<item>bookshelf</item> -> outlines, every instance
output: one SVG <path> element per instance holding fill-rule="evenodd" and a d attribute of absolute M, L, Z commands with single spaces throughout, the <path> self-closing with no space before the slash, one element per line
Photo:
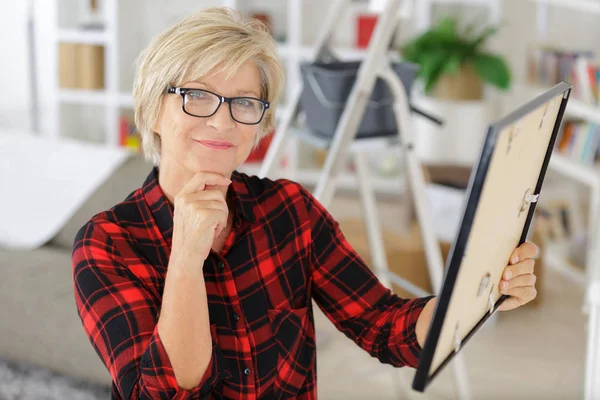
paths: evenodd
<path fill-rule="evenodd" d="M 118 0 L 104 0 L 100 3 L 103 27 L 97 30 L 86 30 L 77 27 L 73 17 L 66 23 L 63 15 L 61 24 L 61 13 L 65 6 L 82 6 L 69 1 L 53 0 L 52 14 L 52 54 L 51 65 L 53 70 L 51 74 L 53 91 L 49 116 L 50 127 L 45 134 L 54 139 L 61 137 L 66 123 L 63 109 L 65 105 L 92 108 L 104 116 L 102 122 L 104 134 L 103 143 L 109 146 L 120 146 L 119 120 L 121 111 L 133 109 L 133 100 L 131 92 L 122 90 L 120 69 L 123 62 L 121 55 L 119 24 L 125 22 L 123 7 Z M 100 46 L 104 47 L 104 89 L 94 90 L 62 87 L 59 81 L 59 57 L 58 48 L 60 43 L 67 43 Z M 291 40 L 280 44 L 281 56 L 286 61 L 288 70 L 304 56 L 308 55 L 308 48 L 301 48 L 294 38 L 299 35 L 292 30 L 298 29 L 298 24 L 289 24 L 290 20 L 295 16 L 302 1 L 293 0 L 288 2 L 289 14 L 287 37 Z M 215 1 L 205 1 L 205 6 L 220 5 L 235 8 L 246 5 L 249 1 L 237 0 L 219 0 Z M 285 105 L 281 105 L 278 114 L 285 110 Z M 287 79 L 298 79 L 294 75 Z M 77 139 L 87 139 L 85 136 Z"/>
<path fill-rule="evenodd" d="M 589 207 L 587 235 L 585 272 L 572 268 L 561 244 L 552 246 L 552 251 L 547 253 L 549 265 L 557 268 L 563 272 L 565 276 L 570 277 L 584 285 L 585 291 L 584 311 L 588 314 L 588 323 L 586 324 L 587 348 L 585 366 L 585 375 L 583 379 L 584 391 L 584 400 L 591 400 L 597 398 L 600 392 L 600 255 L 600 171 L 598 164 L 589 166 L 583 165 L 560 154 L 553 154 L 550 164 L 551 168 L 568 178 L 581 183 L 589 188 Z M 590 99 L 589 93 L 584 92 L 585 101 L 575 98 L 570 98 L 565 117 L 584 120 L 591 124 L 600 124 L 600 106 L 597 99 Z M 583 13 L 596 15 L 600 16 L 600 2 L 596 0 L 534 0 L 538 5 L 538 11 L 546 15 L 548 7 L 558 7 Z M 585 73 L 583 80 L 580 74 L 576 83 L 591 84 L 586 80 Z"/>
<path fill-rule="evenodd" d="M 576 139 L 571 141 L 566 153 L 555 151 L 551 159 L 549 168 L 572 181 L 580 183 L 589 189 L 589 224 L 587 235 L 589 242 L 593 242 L 599 225 L 600 207 L 600 164 L 594 156 L 596 162 L 589 163 L 589 158 L 584 164 L 581 150 L 588 151 L 585 147 L 594 141 L 588 139 L 600 135 L 596 128 L 588 128 L 588 126 L 600 126 L 600 108 L 599 99 L 592 94 L 592 83 L 588 74 L 588 55 L 584 55 L 580 51 L 573 53 L 559 51 L 558 61 L 552 60 L 555 64 L 544 63 L 548 59 L 540 58 L 536 59 L 542 62 L 541 81 L 560 73 L 562 79 L 572 82 L 575 90 L 571 94 L 568 105 L 565 111 L 565 120 L 563 128 L 573 121 L 581 121 L 584 127 L 577 132 L 580 142 L 576 144 Z M 553 7 L 585 13 L 600 14 L 600 2 L 593 0 L 533 0 L 537 5 L 537 11 L 542 18 L 538 20 L 538 34 L 542 34 L 545 29 L 548 8 Z M 571 268 L 564 252 L 559 250 L 564 245 L 558 242 L 548 258 L 552 264 L 576 281 L 585 283 L 585 273 Z M 549 87 L 541 87 L 528 83 L 517 85 L 516 91 L 519 101 L 525 101 L 536 96 Z M 588 245 L 586 267 L 586 273 L 600 269 L 593 258 L 591 245 Z M 595 153 L 599 150 L 596 142 L 596 148 L 590 150 Z M 548 65 L 557 65 L 547 70 Z M 541 78 L 535 75 L 535 80 Z"/>

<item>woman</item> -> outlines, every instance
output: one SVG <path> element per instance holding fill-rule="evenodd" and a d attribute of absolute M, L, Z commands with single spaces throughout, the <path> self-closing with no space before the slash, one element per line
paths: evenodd
<path fill-rule="evenodd" d="M 286 180 L 259 179 L 235 171 L 273 123 L 273 108 L 284 78 L 274 42 L 265 27 L 225 9 L 213 8 L 189 16 L 156 38 L 142 55 L 134 87 L 136 124 L 142 136 L 144 153 L 155 165 L 142 187 L 109 210 L 95 215 L 76 235 L 73 253 L 73 273 L 78 311 L 88 337 L 113 378 L 113 399 L 259 398 L 286 397 L 312 399 L 316 397 L 316 364 L 312 298 L 339 329 L 375 358 L 398 367 L 416 365 L 434 307 L 435 298 L 401 299 L 381 285 L 343 236 L 330 214 L 299 184 Z M 519 260 L 506 268 L 504 293 L 512 296 L 502 306 L 503 311 L 514 308 L 535 298 L 533 261 L 537 248 L 529 242 L 514 251 Z"/>

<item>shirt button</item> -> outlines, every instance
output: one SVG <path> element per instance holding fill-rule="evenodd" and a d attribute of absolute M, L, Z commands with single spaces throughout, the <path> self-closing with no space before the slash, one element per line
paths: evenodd
<path fill-rule="evenodd" d="M 240 315 L 234 314 L 234 319 L 237 321 L 239 321 L 240 317 L 238 316 Z"/>
<path fill-rule="evenodd" d="M 251 370 L 248 368 L 247 367 L 244 371 L 245 376 L 246 375 L 250 375 L 251 374 Z"/>
<path fill-rule="evenodd" d="M 223 261 L 219 261 L 217 265 L 219 269 L 223 269 L 225 267 L 225 263 Z"/>

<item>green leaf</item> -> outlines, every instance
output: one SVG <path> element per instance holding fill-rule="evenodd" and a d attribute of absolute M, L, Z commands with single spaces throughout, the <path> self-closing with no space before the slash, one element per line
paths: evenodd
<path fill-rule="evenodd" d="M 420 63 L 420 56 L 422 55 L 422 51 L 417 41 L 412 41 L 407 43 L 401 48 L 401 52 L 404 59 L 408 61 L 416 63 Z"/>
<path fill-rule="evenodd" d="M 488 38 L 498 32 L 499 28 L 495 26 L 487 26 L 476 32 L 477 22 L 475 22 L 459 32 L 457 17 L 447 16 L 439 21 L 429 30 L 406 42 L 400 50 L 404 59 L 419 65 L 420 69 L 418 77 L 424 83 L 426 91 L 430 91 L 437 83 L 441 75 L 455 73 L 467 62 L 473 62 L 475 69 L 484 81 L 504 89 L 508 88 L 511 79 L 509 69 L 501 57 L 482 52 L 481 48 Z"/>
<path fill-rule="evenodd" d="M 478 24 L 477 22 L 473 22 L 473 23 L 468 24 L 465 28 L 463 33 L 462 36 L 467 37 L 469 37 L 473 35 L 473 33 L 476 29 Z"/>
<path fill-rule="evenodd" d="M 443 69 L 442 73 L 446 74 L 453 75 L 457 73 L 463 61 L 463 59 L 460 54 L 450 54 L 445 61 Z"/>
<path fill-rule="evenodd" d="M 457 20 L 452 17 L 445 17 L 438 22 L 432 31 L 439 40 L 445 42 L 451 42 L 456 40 L 458 36 L 457 33 Z"/>
<path fill-rule="evenodd" d="M 428 92 L 433 88 L 439 79 L 444 70 L 446 64 L 447 54 L 441 52 L 437 53 L 433 53 L 428 56 L 422 65 L 419 75 L 422 79 L 425 87 L 425 91 Z"/>
<path fill-rule="evenodd" d="M 510 87 L 511 79 L 511 75 L 509 67 L 501 57 L 486 53 L 482 53 L 472 60 L 475 69 L 483 81 L 487 82 L 501 89 L 505 90 Z"/>
<path fill-rule="evenodd" d="M 499 27 L 493 26 L 489 26 L 484 29 L 479 35 L 472 40 L 469 43 L 472 49 L 475 51 L 481 47 L 489 38 L 491 36 L 498 32 Z"/>

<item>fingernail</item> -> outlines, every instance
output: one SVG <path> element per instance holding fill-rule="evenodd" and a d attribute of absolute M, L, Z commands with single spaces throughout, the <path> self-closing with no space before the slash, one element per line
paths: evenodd
<path fill-rule="evenodd" d="M 514 264 L 518 262 L 519 261 L 519 257 L 516 255 L 512 258 L 511 262 Z"/>
<path fill-rule="evenodd" d="M 512 274 L 512 272 L 511 271 L 507 271 L 505 274 L 505 279 L 509 280 L 511 278 Z"/>
<path fill-rule="evenodd" d="M 508 282 L 502 282 L 502 288 L 505 289 L 508 287 Z"/>

